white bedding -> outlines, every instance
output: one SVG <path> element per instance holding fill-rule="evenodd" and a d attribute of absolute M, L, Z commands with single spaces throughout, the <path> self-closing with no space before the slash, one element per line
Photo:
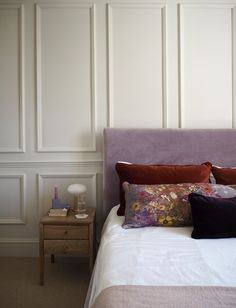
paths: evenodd
<path fill-rule="evenodd" d="M 123 229 L 121 226 L 125 217 L 116 216 L 117 206 L 111 210 L 104 226 L 102 238 L 94 270 L 92 283 L 90 287 L 90 296 L 87 300 L 87 305 L 90 306 L 101 291 L 109 286 L 120 285 L 179 286 L 236 286 L 236 238 L 207 240 L 196 240 L 191 238 L 192 227 L 179 228 L 161 227 L 150 227 L 131 229 Z"/>

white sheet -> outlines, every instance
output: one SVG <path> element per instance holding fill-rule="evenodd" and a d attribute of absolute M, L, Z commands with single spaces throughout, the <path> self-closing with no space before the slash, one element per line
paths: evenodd
<path fill-rule="evenodd" d="M 102 239 L 98 253 L 91 288 L 91 296 L 89 302 L 89 307 L 101 291 L 107 287 L 115 285 L 129 285 L 184 286 L 188 285 L 197 286 L 236 286 L 236 238 L 225 239 L 203 240 L 196 240 L 191 238 L 192 227 L 179 228 L 161 227 L 151 227 L 131 229 L 123 229 L 121 226 L 125 217 L 116 216 L 117 206 L 111 210 L 104 226 Z"/>

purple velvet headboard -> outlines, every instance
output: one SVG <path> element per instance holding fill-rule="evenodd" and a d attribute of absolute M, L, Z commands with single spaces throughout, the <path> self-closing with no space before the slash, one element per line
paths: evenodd
<path fill-rule="evenodd" d="M 208 161 L 221 166 L 236 166 L 236 129 L 122 129 L 108 128 L 104 130 L 104 194 L 103 215 L 105 217 L 113 206 L 119 203 L 119 180 L 115 170 L 115 165 L 117 161 L 125 161 L 134 163 L 155 164 L 196 164 Z"/>

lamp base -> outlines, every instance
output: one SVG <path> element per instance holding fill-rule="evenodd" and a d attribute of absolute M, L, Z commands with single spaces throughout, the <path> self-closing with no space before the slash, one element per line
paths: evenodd
<path fill-rule="evenodd" d="M 74 211 L 78 213 L 79 214 L 85 214 L 86 212 L 86 203 L 83 201 L 79 201 L 74 207 Z"/>

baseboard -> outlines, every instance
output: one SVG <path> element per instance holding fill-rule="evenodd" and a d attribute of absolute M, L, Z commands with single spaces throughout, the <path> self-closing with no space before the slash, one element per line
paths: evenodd
<path fill-rule="evenodd" d="M 0 239 L 0 257 L 35 257 L 39 255 L 39 243 L 38 239 Z"/>

